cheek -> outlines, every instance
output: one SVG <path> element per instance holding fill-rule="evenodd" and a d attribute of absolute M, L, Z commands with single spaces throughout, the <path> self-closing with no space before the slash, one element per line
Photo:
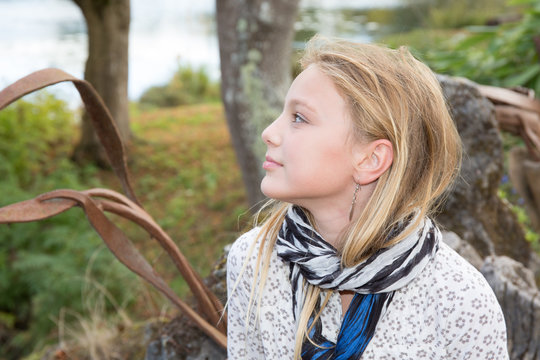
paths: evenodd
<path fill-rule="evenodd" d="M 342 144 L 336 144 L 333 146 L 328 146 L 318 153 L 318 157 L 317 162 L 321 164 L 321 167 L 327 168 L 330 171 L 347 168 L 352 165 L 352 160 L 350 155 L 350 151 Z"/>
<path fill-rule="evenodd" d="M 352 161 L 343 146 L 335 146 L 333 147 L 327 147 L 312 152 L 311 156 L 300 159 L 296 162 L 300 164 L 294 173 L 297 177 L 302 179 L 307 184 L 316 184 L 322 181 L 333 183 L 342 183 L 345 178 L 349 179 L 353 175 L 352 165 Z"/>

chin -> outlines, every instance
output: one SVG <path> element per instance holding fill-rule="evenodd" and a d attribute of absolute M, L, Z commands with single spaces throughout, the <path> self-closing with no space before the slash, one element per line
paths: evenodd
<path fill-rule="evenodd" d="M 301 206 L 300 203 L 303 203 L 304 196 L 303 198 L 304 193 L 299 193 L 296 187 L 293 188 L 282 182 L 275 181 L 275 179 L 269 179 L 268 177 L 264 177 L 260 185 L 260 189 L 263 194 L 268 198 Z"/>
<path fill-rule="evenodd" d="M 269 184 L 265 182 L 265 179 L 262 180 L 260 188 L 262 193 L 268 198 L 281 201 L 287 201 L 283 196 L 284 194 L 277 189 L 274 188 Z"/>
<path fill-rule="evenodd" d="M 266 176 L 262 179 L 260 186 L 260 189 L 261 191 L 266 197 L 271 198 L 272 198 L 272 193 L 270 184 L 268 184 L 268 180 Z"/>
<path fill-rule="evenodd" d="M 276 196 L 277 195 L 275 191 L 271 191 L 273 190 L 267 186 L 263 186 L 265 185 L 262 183 L 261 184 L 260 189 L 263 194 L 268 198 L 270 198 L 278 200 Z"/>

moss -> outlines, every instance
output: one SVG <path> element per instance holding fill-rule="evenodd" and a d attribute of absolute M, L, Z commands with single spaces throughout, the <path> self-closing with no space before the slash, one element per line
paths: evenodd
<path fill-rule="evenodd" d="M 237 22 L 237 32 L 240 33 L 245 33 L 247 30 L 248 26 L 248 22 L 246 19 L 242 18 L 240 18 Z"/>

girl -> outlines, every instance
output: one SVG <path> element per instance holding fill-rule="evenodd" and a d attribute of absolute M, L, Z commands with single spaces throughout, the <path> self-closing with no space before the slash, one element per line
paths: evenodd
<path fill-rule="evenodd" d="M 271 199 L 265 221 L 238 239 L 231 248 L 228 259 L 228 359 L 507 359 L 505 323 L 502 312 L 492 291 L 480 273 L 442 242 L 440 230 L 428 216 L 458 172 L 461 158 L 460 139 L 446 106 L 439 84 L 429 68 L 412 57 L 405 49 L 393 50 L 382 47 L 316 37 L 309 42 L 301 62 L 303 70 L 290 87 L 282 113 L 261 135 L 267 147 L 261 191 Z"/>

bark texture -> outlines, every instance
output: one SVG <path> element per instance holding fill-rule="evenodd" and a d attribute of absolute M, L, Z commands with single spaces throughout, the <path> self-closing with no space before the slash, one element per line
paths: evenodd
<path fill-rule="evenodd" d="M 262 130 L 280 114 L 284 98 L 291 81 L 291 63 L 293 31 L 299 0 L 216 0 L 217 22 L 221 64 L 222 95 L 228 124 L 234 148 L 241 168 L 249 202 L 252 206 L 264 198 L 259 188 L 263 173 L 261 166 L 264 158 L 265 148 L 260 137 Z"/>
<path fill-rule="evenodd" d="M 81 9 L 87 24 L 88 40 L 88 57 L 85 69 L 85 79 L 91 83 L 103 99 L 109 110 L 119 131 L 120 136 L 124 144 L 128 142 L 131 134 L 129 125 L 128 104 L 128 51 L 130 16 L 130 0 L 73 0 Z M 73 157 L 76 162 L 92 162 L 105 167 L 108 164 L 105 153 L 100 145 L 88 116 L 84 113 L 81 130 L 81 139 L 75 149 Z"/>

